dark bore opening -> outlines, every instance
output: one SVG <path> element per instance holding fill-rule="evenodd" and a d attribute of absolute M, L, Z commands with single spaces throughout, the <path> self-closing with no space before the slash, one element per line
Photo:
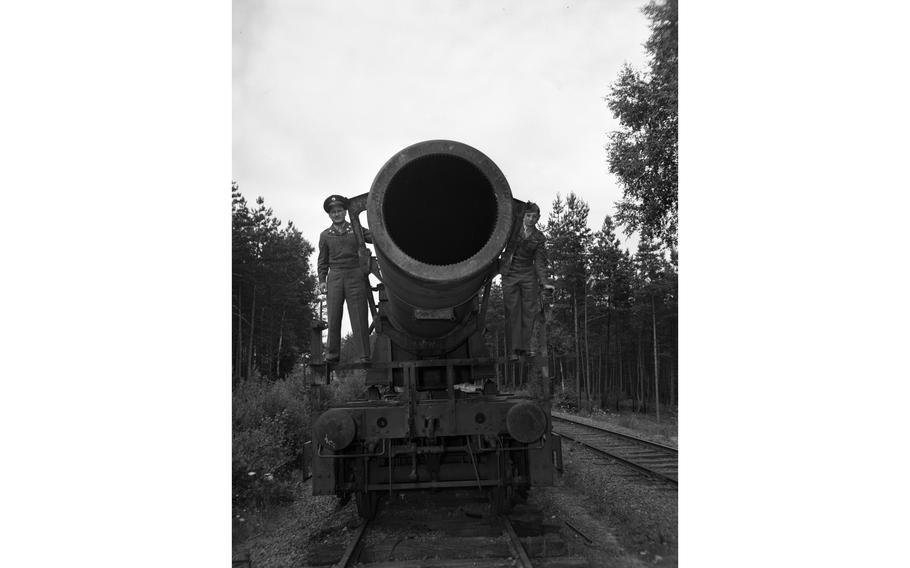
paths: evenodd
<path fill-rule="evenodd" d="M 497 210 L 493 187 L 481 170 L 468 161 L 456 156 L 441 154 L 418 158 L 400 169 L 390 181 L 385 194 L 383 210 L 387 232 L 396 245 L 406 254 L 423 263 L 435 265 L 453 264 L 466 260 L 482 249 L 489 239 L 495 227 Z"/>

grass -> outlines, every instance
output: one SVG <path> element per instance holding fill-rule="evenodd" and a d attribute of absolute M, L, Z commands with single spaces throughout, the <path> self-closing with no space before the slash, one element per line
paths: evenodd
<path fill-rule="evenodd" d="M 251 513 L 241 524 L 236 518 L 234 523 L 232 554 L 235 560 L 248 558 L 254 568 L 280 568 L 310 565 L 308 557 L 312 550 L 321 545 L 327 540 L 338 539 L 341 547 L 346 531 L 357 524 L 356 513 L 352 503 L 337 511 L 335 496 L 311 496 L 311 484 L 299 482 L 295 486 L 296 497 L 292 502 L 272 506 Z"/>
<path fill-rule="evenodd" d="M 590 412 L 580 410 L 571 413 L 578 416 L 587 418 L 623 428 L 633 431 L 655 441 L 676 446 L 678 438 L 677 409 L 662 408 L 661 421 L 657 423 L 656 416 L 652 414 L 636 413 L 629 411 L 607 411 L 596 409 Z"/>

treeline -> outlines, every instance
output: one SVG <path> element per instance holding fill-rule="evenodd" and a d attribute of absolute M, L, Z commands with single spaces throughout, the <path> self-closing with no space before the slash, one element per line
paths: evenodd
<path fill-rule="evenodd" d="M 656 404 L 675 406 L 677 394 L 677 330 L 678 266 L 675 248 L 661 247 L 644 238 L 633 253 L 622 248 L 612 218 L 607 216 L 597 232 L 588 227 L 589 205 L 572 192 L 564 198 L 558 194 L 546 223 L 541 226 L 547 238 L 550 272 L 557 286 L 550 303 L 549 342 L 549 367 L 556 391 L 568 392 L 570 401 L 585 407 L 631 406 L 638 410 L 653 410 Z M 308 260 L 315 250 L 290 221 L 284 228 L 260 197 L 251 208 L 235 184 L 232 188 L 232 329 L 233 376 L 235 382 L 258 376 L 285 377 L 310 349 L 309 334 L 315 296 L 315 277 Z M 489 345 L 500 357 L 505 355 L 505 318 L 500 287 L 494 287 L 488 314 Z"/>
<path fill-rule="evenodd" d="M 284 377 L 289 373 L 304 352 L 308 352 L 310 323 L 313 318 L 311 306 L 315 296 L 315 275 L 310 269 L 309 258 L 314 249 L 290 220 L 282 229 L 282 223 L 265 204 L 261 197 L 257 198 L 255 206 L 251 207 L 240 192 L 237 183 L 232 183 L 232 376 L 235 383 L 256 376 Z"/>
<path fill-rule="evenodd" d="M 599 230 L 593 233 L 588 226 L 589 206 L 573 192 L 564 199 L 558 194 L 543 230 L 546 235 L 550 272 L 557 286 L 550 303 L 551 319 L 548 326 L 549 369 L 556 391 L 568 392 L 568 400 L 585 407 L 631 407 L 637 410 L 656 410 L 657 399 L 663 405 L 675 405 L 677 394 L 677 330 L 678 266 L 675 248 L 660 248 L 650 240 L 641 240 L 635 253 L 622 249 L 611 217 L 607 216 Z M 495 288 L 491 298 L 488 345 L 502 357 L 505 353 L 504 317 L 500 290 Z M 514 381 L 514 373 L 505 382 Z"/>
<path fill-rule="evenodd" d="M 655 403 L 676 405 L 677 348 L 678 106 L 678 0 L 651 0 L 641 9 L 650 21 L 651 34 L 644 47 L 648 57 L 647 69 L 637 70 L 626 64 L 621 70 L 604 99 L 621 126 L 609 135 L 606 151 L 610 169 L 622 191 L 615 218 L 606 217 L 598 232 L 588 229 L 589 206 L 574 194 L 557 196 L 545 226 L 552 273 L 558 285 L 553 302 L 549 352 L 551 373 L 579 403 L 628 406 L 631 399 L 640 411 Z M 260 197 L 252 209 L 232 183 L 232 328 L 232 367 L 235 382 L 258 375 L 283 378 L 309 349 L 309 333 L 316 278 L 308 263 L 314 248 L 289 221 L 285 228 Z M 496 287 L 488 314 L 491 348 L 501 355 L 505 350 L 501 291 Z M 620 227 L 626 235 L 637 234 L 642 238 L 634 254 L 620 248 L 616 232 Z"/>

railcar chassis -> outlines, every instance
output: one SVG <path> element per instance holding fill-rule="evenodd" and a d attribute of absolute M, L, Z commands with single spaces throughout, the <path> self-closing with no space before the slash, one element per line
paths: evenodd
<path fill-rule="evenodd" d="M 336 366 L 337 371 L 371 367 L 375 370 L 401 369 L 402 384 L 388 384 L 385 394 L 375 385 L 368 387 L 366 399 L 353 401 L 328 409 L 317 417 L 313 425 L 312 464 L 313 494 L 320 495 L 354 496 L 361 516 L 372 517 L 379 497 L 400 491 L 475 487 L 489 495 L 493 509 L 498 512 L 507 511 L 514 499 L 522 497 L 532 485 L 553 485 L 555 459 L 560 453 L 560 439 L 550 435 L 552 424 L 548 402 L 499 392 L 491 380 L 480 389 L 455 384 L 456 368 L 468 366 L 488 366 L 496 361 L 488 359 L 443 359 Z M 445 389 L 421 387 L 421 370 L 429 370 L 434 377 L 441 368 L 446 378 Z"/>

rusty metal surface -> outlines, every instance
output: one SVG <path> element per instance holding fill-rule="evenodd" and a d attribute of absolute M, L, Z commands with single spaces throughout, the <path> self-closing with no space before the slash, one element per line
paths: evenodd
<path fill-rule="evenodd" d="M 502 514 L 501 518 L 505 531 L 509 539 L 510 546 L 518 558 L 518 565 L 524 568 L 533 568 L 533 565 L 523 544 L 517 534 L 508 516 Z"/>
<path fill-rule="evenodd" d="M 512 437 L 520 442 L 527 444 L 535 441 L 539 439 L 547 427 L 547 417 L 543 410 L 537 405 L 531 402 L 520 402 L 509 409 L 506 416 L 507 430 Z"/>
<path fill-rule="evenodd" d="M 340 560 L 333 566 L 337 568 L 347 568 L 354 565 L 357 561 L 363 548 L 363 537 L 370 525 L 371 519 L 365 519 L 357 529 L 351 541 L 345 550 Z"/>
<path fill-rule="evenodd" d="M 315 424 L 313 429 L 314 433 L 314 439 L 317 444 L 324 445 L 332 450 L 341 450 L 348 446 L 354 439 L 356 432 L 355 422 L 349 413 L 341 409 L 330 409 L 320 415 Z"/>
<path fill-rule="evenodd" d="M 414 318 L 420 320 L 438 320 L 451 321 L 455 320 L 454 308 L 428 309 L 414 308 Z"/>

